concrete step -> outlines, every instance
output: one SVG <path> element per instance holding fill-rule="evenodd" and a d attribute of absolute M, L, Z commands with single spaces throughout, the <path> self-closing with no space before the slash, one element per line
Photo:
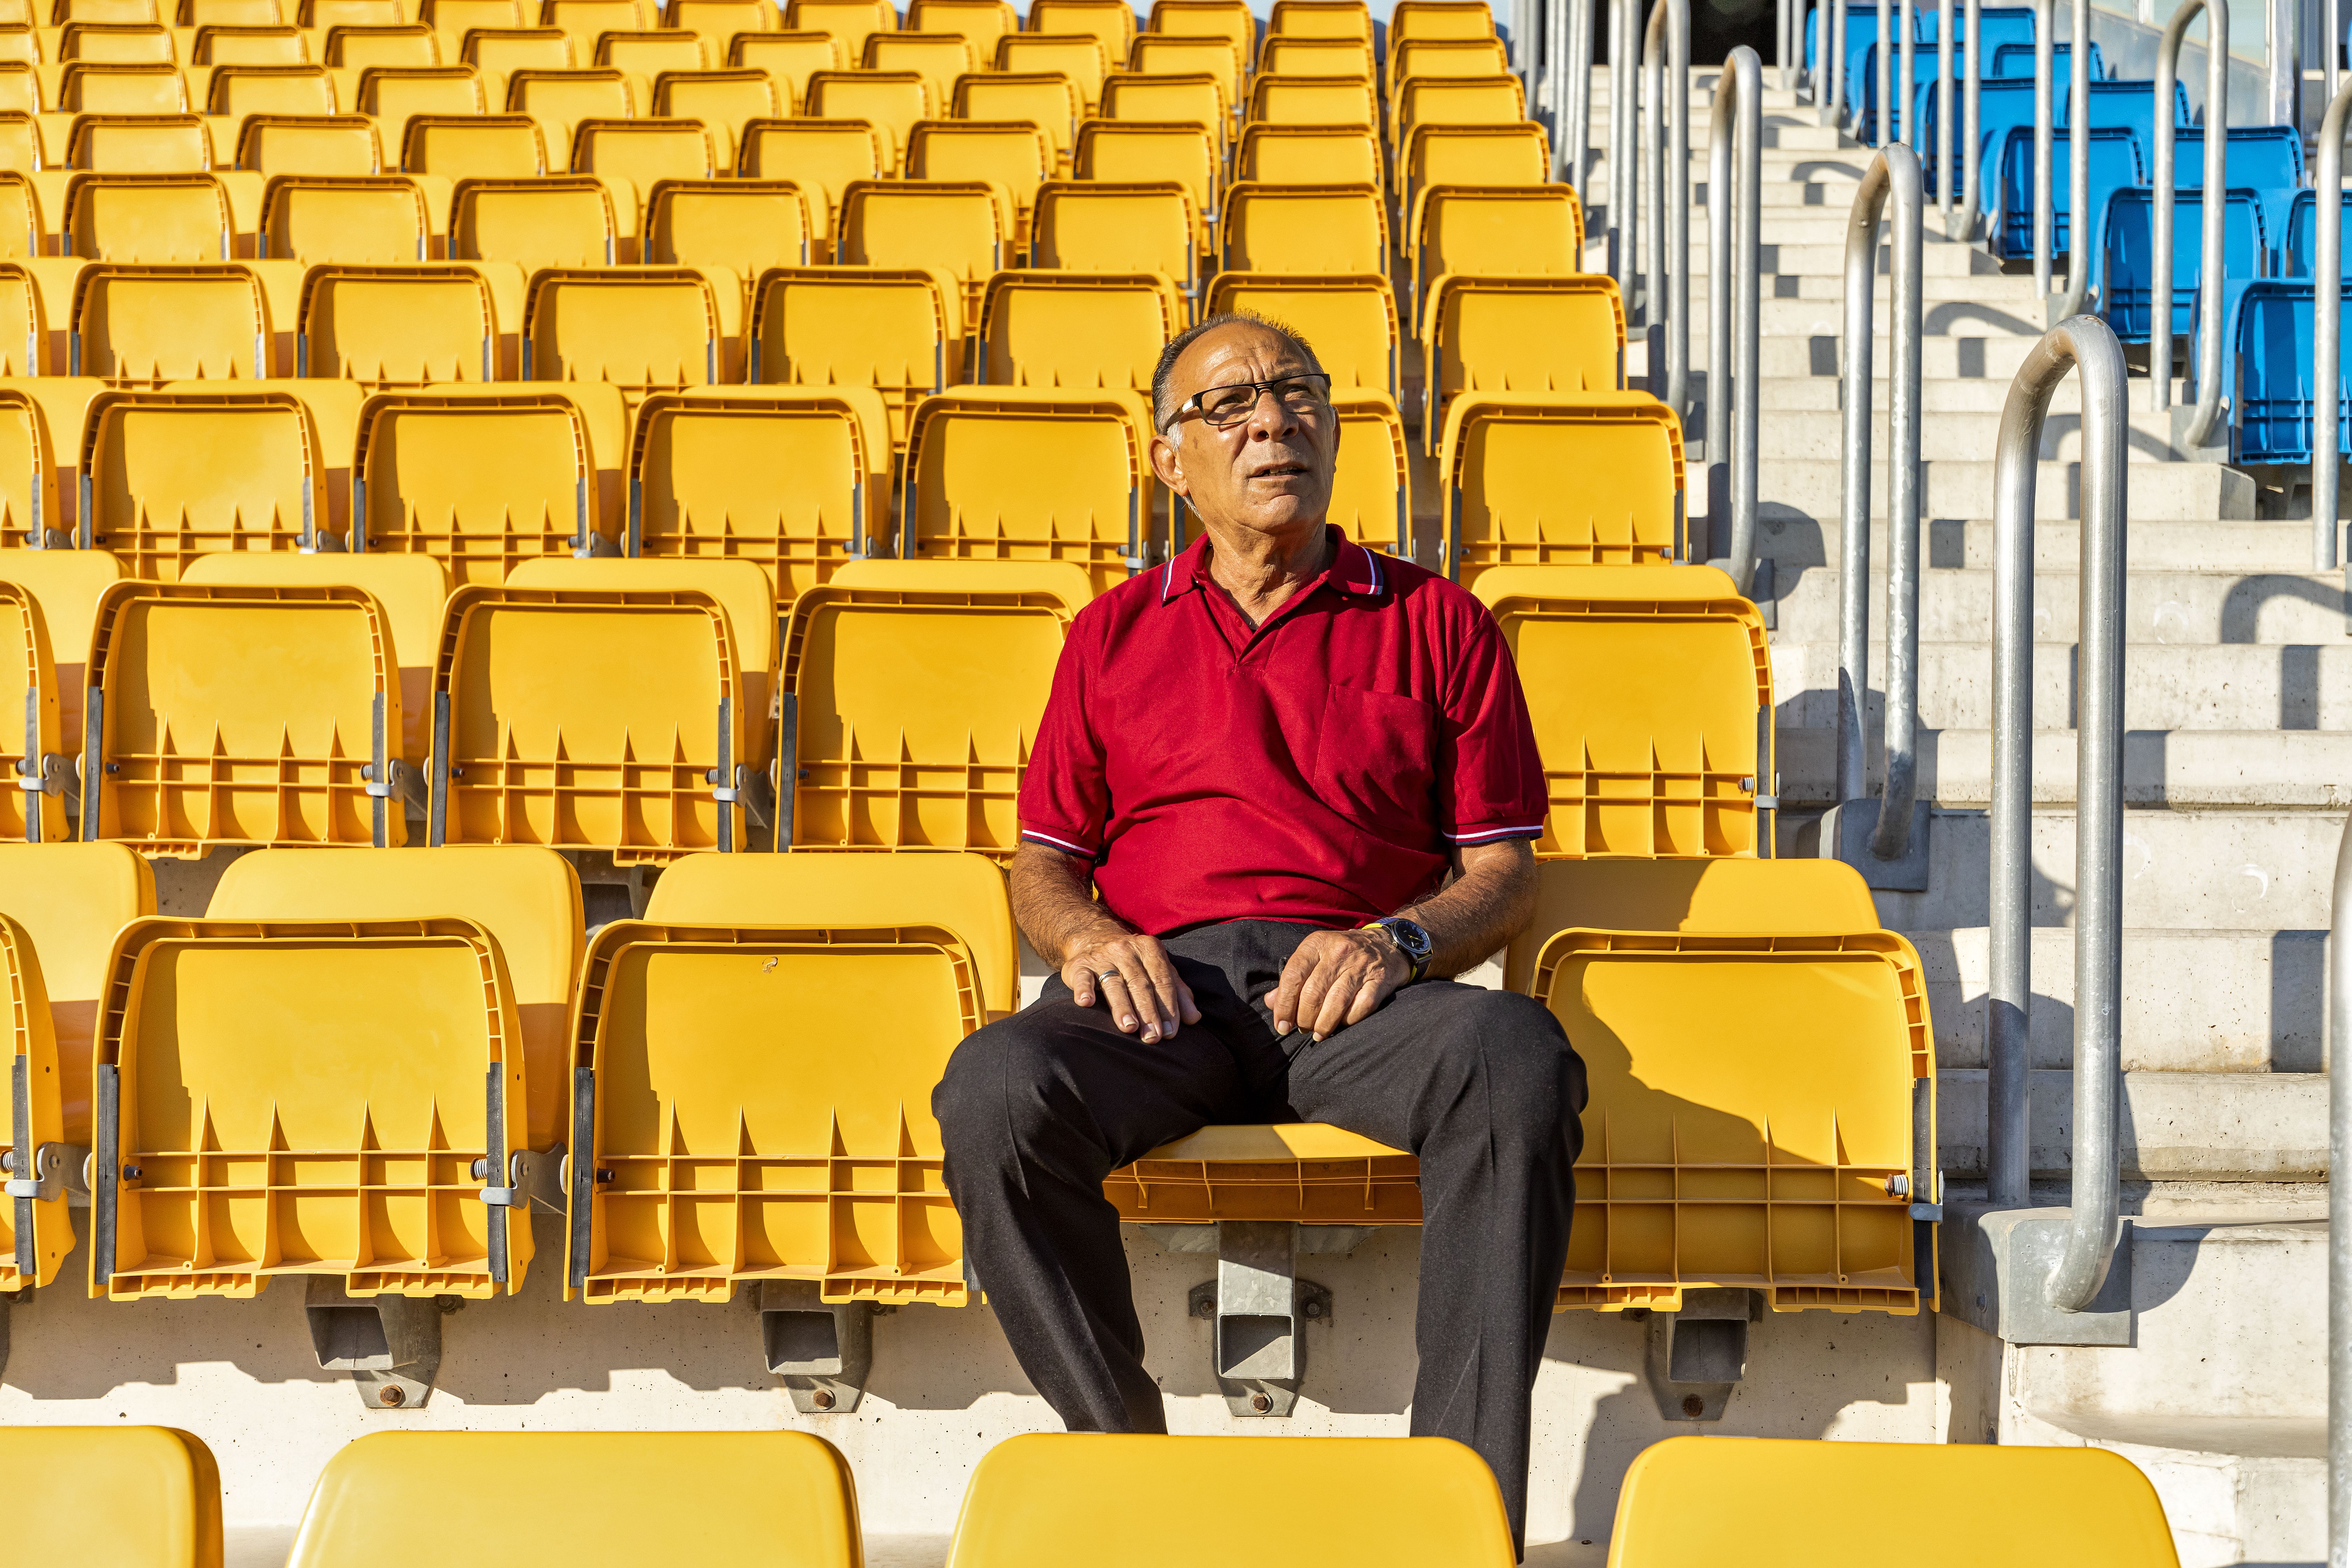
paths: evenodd
<path fill-rule="evenodd" d="M 2257 731 L 2129 731 L 2126 733 L 2123 787 L 2126 803 L 2144 807 L 2336 810 L 2352 805 L 2352 732 Z M 1977 806 L 1990 800 L 1991 734 L 1987 729 L 1924 730 L 1919 739 L 1919 792 L 1941 806 Z M 1781 800 L 1790 806 L 1825 805 L 1833 798 L 1834 732 L 1831 728 L 1779 729 L 1775 750 Z M 2032 736 L 2032 795 L 2038 805 L 2071 805 L 2076 797 L 2076 732 L 2071 730 L 2038 729 Z"/>
<path fill-rule="evenodd" d="M 2220 644 L 2347 644 L 2341 574 L 2141 571 L 2129 574 L 2124 606 L 2126 642 L 2199 646 Z M 1985 568 L 1928 570 L 1921 584 L 1921 631 L 1923 641 L 1967 643 L 1990 649 L 1994 574 Z M 1835 571 L 1803 572 L 1791 582 L 1776 580 L 1777 639 L 1833 644 L 1837 623 Z M 2078 574 L 2062 570 L 2037 574 L 2033 622 L 2036 642 L 2072 643 L 2080 637 Z M 1883 574 L 1874 573 L 1870 602 L 1874 618 L 1884 615 Z"/>
<path fill-rule="evenodd" d="M 2126 722 L 2129 729 L 2155 731 L 2352 731 L 2352 638 L 2331 643 L 2292 645 L 2131 645 L 2126 652 Z M 1920 647 L 1920 721 L 1936 730 L 1990 727 L 1990 647 L 1981 640 L 1925 643 Z M 1779 723 L 1790 728 L 1835 728 L 1837 650 L 1834 643 L 1780 640 L 1772 648 Z M 2041 722 L 2054 725 L 2076 723 L 2076 647 L 2053 641 L 2034 647 L 2032 701 Z M 1873 644 L 1867 673 L 1872 683 L 1864 722 L 1883 733 L 1883 683 L 1886 667 L 1884 645 Z"/>
<path fill-rule="evenodd" d="M 2307 521 L 2133 521 L 2127 535 L 2129 568 L 2136 572 L 2200 572 L 2299 574 L 2314 571 L 2311 525 Z M 1930 570 L 1991 567 L 1994 529 L 1990 520 L 1929 520 L 1925 522 L 1925 554 Z M 1768 526 L 1769 552 L 1787 568 L 1821 565 L 1838 558 L 1843 536 L 1842 524 L 1832 516 L 1815 522 L 1784 519 L 1777 534 Z M 2077 521 L 2038 521 L 2034 531 L 2034 553 L 2038 571 L 2068 571 L 2078 566 L 2081 525 Z M 1873 496 L 1871 561 L 1883 566 L 1887 558 L 1888 526 L 1884 495 Z M 1819 555 L 1807 557 L 1797 538 L 1801 527 L 1805 540 L 1818 543 Z"/>
<path fill-rule="evenodd" d="M 2133 487 L 2126 500 L 2131 519 L 2185 521 L 2250 519 L 2254 515 L 2255 486 L 2249 475 L 2217 463 L 2170 464 L 2160 480 Z M 1791 511 L 1814 520 L 1836 514 L 1841 509 L 1841 467 L 1835 458 L 1797 458 L 1776 455 L 1768 441 L 1759 465 L 1759 495 L 1764 507 L 1783 517 Z M 1991 517 L 1994 464 L 1989 450 L 1980 460 L 1940 459 L 1924 463 L 1923 503 L 1927 516 L 1946 518 Z M 2079 516 L 2077 463 L 2046 461 L 2038 465 L 2035 517 L 2056 519 Z M 1886 464 L 1873 464 L 1872 494 L 1886 495 Z"/>
<path fill-rule="evenodd" d="M 1921 395 L 1924 410 L 1931 415 L 1969 414 L 1998 415 L 2004 408 L 2011 389 L 2008 379 L 1930 374 L 1923 364 Z M 1842 382 L 1833 366 L 1830 375 L 1766 376 L 1760 390 L 1760 406 L 1770 414 L 1833 413 L 1842 408 Z M 1892 351 L 1889 340 L 1882 334 L 1874 338 L 1872 398 L 1877 409 L 1887 409 L 1891 394 L 1885 372 Z M 2052 416 L 2080 414 L 2080 382 L 2070 375 L 2054 389 L 2048 406 Z M 2145 378 L 2135 378 L 2128 395 L 2134 413 L 2154 413 L 2147 405 L 2153 387 Z M 2173 405 L 2187 406 L 2180 381 L 2175 379 Z M 1923 339 L 1923 359 L 1935 338 Z"/>
<path fill-rule="evenodd" d="M 1923 334 L 1929 336 L 2040 339 L 2047 329 L 2041 302 L 2030 291 L 2030 279 L 2025 289 L 1989 303 L 1969 298 L 1937 300 L 1931 308 L 1923 308 Z M 1826 299 L 1771 297 L 1760 300 L 1759 331 L 1762 335 L 1840 336 L 1843 329 L 1841 298 L 1833 292 Z M 1874 331 L 1882 337 L 1887 332 L 1889 305 L 1883 291 L 1874 306 Z M 1987 279 L 2007 285 L 2021 279 Z"/>
<path fill-rule="evenodd" d="M 2123 1055 L 2125 1070 L 2207 1073 L 2319 1072 L 2325 1064 L 2326 936 L 2324 931 L 2179 931 L 2127 929 L 2123 940 Z M 1985 1000 L 1988 980 L 1989 931 L 1979 926 L 1915 937 L 1925 970 L 1938 1064 L 1946 1068 L 1985 1066 Z M 2036 1068 L 2065 1068 L 2073 1063 L 2075 984 L 2074 931 L 2044 927 L 2031 932 L 2033 1001 L 2028 1014 L 2032 1060 Z"/>
<path fill-rule="evenodd" d="M 2310 1182 L 2324 1179 L 2328 1164 L 2327 1076 L 2317 1073 L 2184 1073 L 2126 1071 L 2119 1142 L 2125 1181 Z M 1947 1179 L 1980 1177 L 1984 1169 L 1984 1070 L 1946 1068 L 1937 1074 L 1938 1145 Z M 2071 1165 L 2072 1073 L 2042 1070 L 2031 1073 L 2030 1148 L 2036 1176 L 2063 1178 Z"/>
<path fill-rule="evenodd" d="M 2038 339 L 2020 333 L 1988 335 L 1973 331 L 1973 320 L 1963 312 L 1953 312 L 1935 323 L 1940 330 L 1927 333 L 1922 343 L 1922 379 L 1991 380 L 2005 388 Z M 1759 374 L 1764 379 L 1813 377 L 1835 381 L 1839 372 L 1839 329 L 1834 322 L 1820 331 L 1771 329 L 1769 317 L 1759 336 Z M 1706 353 L 1704 331 L 1693 331 L 1694 363 L 1703 368 Z M 1698 302 L 1694 302 L 1694 325 L 1704 319 Z M 1801 301 L 1782 301 L 1805 310 L 1818 308 Z"/>
<path fill-rule="evenodd" d="M 1762 450 L 1784 458 L 1836 458 L 1842 450 L 1842 419 L 1837 412 L 1777 407 L 1759 395 L 1759 437 Z M 1939 410 L 1928 417 L 1923 406 L 1920 450 L 1927 460 L 1990 458 L 1997 451 L 2001 413 Z M 2132 397 L 2126 448 L 2135 464 L 2179 461 L 2182 450 L 2173 445 L 2174 411 L 2146 411 L 2139 397 Z M 2040 456 L 2046 459 L 2074 461 L 2082 456 L 2082 433 L 2079 411 L 2049 414 L 2042 426 Z M 1885 451 L 1891 400 L 1883 392 L 1874 398 L 1873 446 Z"/>

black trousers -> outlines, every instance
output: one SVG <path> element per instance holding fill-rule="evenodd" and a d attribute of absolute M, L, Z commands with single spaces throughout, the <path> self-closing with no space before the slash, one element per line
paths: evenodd
<path fill-rule="evenodd" d="M 1164 1432 L 1161 1391 L 1147 1370 L 1118 1217 L 1101 1185 L 1109 1173 L 1163 1143 L 1212 1123 L 1324 1121 L 1418 1154 L 1423 1214 L 1412 1432 L 1454 1437 L 1479 1451 L 1498 1477 L 1516 1539 L 1523 1542 L 1531 1395 L 1567 1252 L 1585 1085 L 1583 1069 L 1551 1013 L 1527 996 L 1441 981 L 1405 986 L 1372 1016 L 1317 1044 L 1305 1030 L 1276 1037 L 1266 1003 L 1291 952 L 1313 927 L 1242 921 L 1192 930 L 1166 943 L 1204 1017 L 1154 1044 L 1119 1031 L 1106 1008 L 1079 1008 L 1057 976 L 1034 1005 L 968 1037 L 955 1052 L 932 1100 L 944 1139 L 946 1182 L 961 1217 L 966 1253 L 1024 1372 L 1072 1431 Z"/>

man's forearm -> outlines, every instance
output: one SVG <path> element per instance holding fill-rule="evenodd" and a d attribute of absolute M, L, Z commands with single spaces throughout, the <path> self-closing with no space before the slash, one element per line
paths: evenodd
<path fill-rule="evenodd" d="M 1058 970 L 1082 938 L 1129 930 L 1090 896 L 1090 876 L 1085 861 L 1026 840 L 1019 846 L 1010 871 L 1010 893 L 1014 918 L 1034 952 L 1049 965 Z"/>
<path fill-rule="evenodd" d="M 1483 847 L 1463 857 L 1459 875 L 1440 891 L 1397 913 L 1421 925 L 1432 937 L 1433 952 L 1427 973 L 1432 976 L 1449 977 L 1473 968 L 1508 943 L 1532 919 L 1535 903 L 1535 861 L 1529 841 L 1514 839 Z"/>

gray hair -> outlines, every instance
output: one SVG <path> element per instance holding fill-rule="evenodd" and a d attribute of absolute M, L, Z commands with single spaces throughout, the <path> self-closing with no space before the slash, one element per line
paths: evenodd
<path fill-rule="evenodd" d="M 1159 356 L 1151 384 L 1154 427 L 1165 435 L 1178 409 L 1170 391 L 1174 367 L 1186 350 L 1210 332 L 1237 325 L 1251 325 L 1274 333 L 1297 351 L 1318 373 L 1323 368 L 1310 344 L 1300 332 L 1280 321 L 1248 310 L 1213 313 L 1171 340 Z"/>

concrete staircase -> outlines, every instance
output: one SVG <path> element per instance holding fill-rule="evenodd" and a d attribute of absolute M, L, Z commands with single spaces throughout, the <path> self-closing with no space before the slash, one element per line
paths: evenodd
<path fill-rule="evenodd" d="M 1947 1310 L 1936 1321 L 1935 1378 L 1948 1403 L 1941 1440 L 2102 1444 L 2129 1454 L 2157 1481 L 2187 1565 L 2317 1561 L 2325 1552 L 2326 969 L 2330 876 L 2352 791 L 2352 658 L 2340 576 L 2311 571 L 2311 529 L 2287 500 L 2221 464 L 2171 460 L 2170 416 L 2149 411 L 2147 381 L 2130 386 L 2123 1167 L 2131 1248 L 2132 1342 L 2108 1348 L 2007 1345 Z M 2046 320 L 2030 276 L 2003 272 L 1979 248 L 1947 240 L 1931 205 L 1925 250 L 1922 793 L 1933 801 L 1929 890 L 1877 895 L 1882 919 L 1915 942 L 1927 967 L 1938 1058 L 1943 1159 L 1955 1201 L 1983 1194 L 1993 444 L 2010 378 Z M 1832 795 L 1834 751 L 1843 261 L 1848 208 L 1873 152 L 1849 142 L 1787 89 L 1767 87 L 1764 162 L 1759 554 L 1770 563 L 1783 854 Z M 2065 1204 L 2071 1114 L 2078 395 L 2071 379 L 2053 401 L 2038 479 L 2034 684 L 2033 1151 L 2038 1202 Z M 1693 70 L 1693 394 L 1703 395 L 1706 221 L 1703 184 L 1713 67 Z M 1877 283 L 1872 558 L 1886 561 L 1888 279 Z M 1608 80 L 1596 71 L 1593 144 L 1605 151 Z M 1873 626 L 1884 631 L 1885 582 L 1874 578 Z M 1599 209 L 1608 190 L 1605 162 L 1590 184 Z M 1628 376 L 1647 368 L 1637 328 Z"/>

